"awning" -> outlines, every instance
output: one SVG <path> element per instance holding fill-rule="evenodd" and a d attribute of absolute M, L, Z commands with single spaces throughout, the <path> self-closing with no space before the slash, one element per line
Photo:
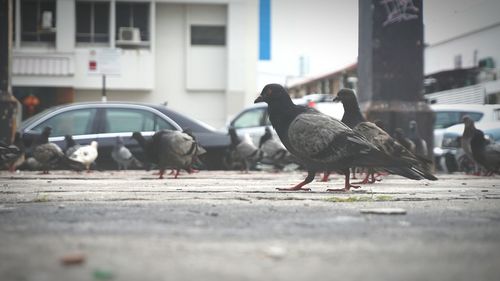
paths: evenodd
<path fill-rule="evenodd" d="M 32 76 L 70 76 L 74 75 L 74 65 L 72 56 L 35 55 L 31 54 L 27 55 L 25 54 L 13 55 L 13 66 L 12 71 L 13 75 Z"/>

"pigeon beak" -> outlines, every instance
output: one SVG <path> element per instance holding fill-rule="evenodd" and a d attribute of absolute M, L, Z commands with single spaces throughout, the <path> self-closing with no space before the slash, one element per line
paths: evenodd
<path fill-rule="evenodd" d="M 264 102 L 264 100 L 262 96 L 260 95 L 255 99 L 254 103 Z"/>
<path fill-rule="evenodd" d="M 331 101 L 334 102 L 340 102 L 340 100 L 338 96 L 337 96 Z"/>

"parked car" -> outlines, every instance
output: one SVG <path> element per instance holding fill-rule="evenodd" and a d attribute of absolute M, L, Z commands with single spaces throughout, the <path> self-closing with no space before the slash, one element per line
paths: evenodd
<path fill-rule="evenodd" d="M 267 104 L 263 102 L 259 103 L 253 104 L 245 108 L 227 123 L 227 127 L 233 126 L 239 135 L 249 134 L 254 144 L 258 145 L 260 138 L 265 132 L 266 125 L 272 128 L 269 118 L 267 108 Z M 302 97 L 304 98 L 292 99 L 295 104 L 313 107 L 322 112 L 340 120 L 342 117 L 344 112 L 342 104 L 331 102 L 333 98 L 332 96 L 323 94 L 315 94 Z"/>
<path fill-rule="evenodd" d="M 438 163 L 441 169 L 450 173 L 460 171 L 470 172 L 473 168 L 473 163 L 465 155 L 461 147 L 461 139 L 464 129 L 464 123 L 454 125 L 445 129 L 441 146 L 441 156 Z M 479 122 L 475 124 L 475 127 L 483 131 L 486 138 L 493 142 L 500 142 L 500 122 Z"/>
<path fill-rule="evenodd" d="M 190 129 L 198 141 L 208 152 L 200 158 L 208 169 L 223 169 L 223 156 L 230 143 L 230 139 L 226 134 L 219 132 L 202 122 L 183 115 L 164 106 L 147 104 L 135 104 L 123 102 L 91 102 L 87 103 L 76 103 L 50 108 L 24 121 L 20 127 L 26 147 L 30 146 L 35 136 L 40 134 L 43 128 L 49 126 L 53 129 L 49 141 L 55 143 L 65 150 L 64 136 L 68 134 L 73 136 L 76 142 L 83 144 L 88 144 L 95 139 L 99 145 L 98 150 L 99 154 L 96 163 L 98 169 L 116 169 L 118 165 L 111 159 L 111 151 L 116 141 L 116 136 L 121 136 L 125 144 L 139 160 L 144 161 L 144 156 L 142 150 L 134 139 L 130 138 L 133 132 L 139 131 L 146 137 L 150 137 L 157 131 L 163 129 L 177 130 Z"/>
<path fill-rule="evenodd" d="M 500 104 L 491 105 L 469 104 L 432 104 L 431 107 L 436 114 L 436 118 L 434 126 L 434 146 L 437 147 L 441 146 L 443 134 L 445 129 L 451 126 L 462 123 L 462 118 L 467 115 L 476 122 L 483 122 L 500 121 Z"/>

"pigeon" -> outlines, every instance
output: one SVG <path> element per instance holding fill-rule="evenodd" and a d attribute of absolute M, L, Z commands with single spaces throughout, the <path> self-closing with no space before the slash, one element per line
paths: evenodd
<path fill-rule="evenodd" d="M 65 155 L 68 157 L 70 157 L 75 151 L 81 147 L 81 145 L 75 142 L 75 141 L 71 135 L 66 135 L 65 138 L 66 147 L 64 151 Z"/>
<path fill-rule="evenodd" d="M 281 188 L 277 190 L 311 190 L 303 187 L 314 179 L 316 172 L 327 171 L 337 171 L 345 176 L 344 189 L 329 189 L 326 191 L 348 191 L 351 187 L 356 188 L 349 181 L 350 167 L 381 167 L 388 168 L 397 167 L 400 174 L 415 179 L 422 179 L 421 175 L 405 162 L 400 159 L 395 159 L 382 152 L 359 133 L 353 131 L 345 124 L 314 109 L 294 104 L 285 89 L 280 84 L 268 84 L 263 89 L 261 93 L 254 102 L 267 102 L 270 120 L 280 139 L 289 152 L 295 155 L 308 172 L 307 178 L 292 188 Z"/>
<path fill-rule="evenodd" d="M 8 168 L 9 172 L 14 172 L 18 166 L 19 166 L 24 162 L 25 158 L 25 147 L 22 140 L 20 132 L 15 132 L 15 138 L 13 144 L 9 145 L 3 144 L 5 143 L 0 143 L 0 166 Z"/>
<path fill-rule="evenodd" d="M 118 165 L 118 170 L 122 169 L 127 170 L 129 166 L 129 165 L 134 164 L 138 166 L 140 166 L 139 162 L 125 145 L 124 146 L 123 139 L 119 136 L 117 136 L 116 141 L 116 143 L 112 150 L 111 155 L 112 157 Z"/>
<path fill-rule="evenodd" d="M 289 158 L 289 153 L 286 149 L 281 142 L 277 141 L 273 136 L 270 127 L 265 127 L 265 134 L 260 137 L 259 144 L 259 149 L 263 152 L 263 156 L 262 163 L 268 163 L 272 165 L 277 169 L 282 169 L 287 163 Z"/>
<path fill-rule="evenodd" d="M 41 134 L 35 139 L 32 145 L 32 155 L 35 160 L 41 165 L 42 169 L 42 174 L 49 174 L 49 170 L 53 169 L 63 162 L 65 157 L 63 152 L 60 147 L 53 143 L 49 143 L 48 140 L 52 129 L 49 127 L 44 127 Z"/>
<path fill-rule="evenodd" d="M 143 149 L 145 154 L 146 160 L 151 163 L 155 164 L 159 166 L 159 178 L 162 179 L 166 169 L 170 168 L 176 170 L 175 178 L 177 178 L 181 169 L 183 169 L 191 173 L 192 171 L 192 164 L 204 151 L 199 150 L 200 146 L 192 136 L 183 132 L 164 129 L 157 132 L 153 135 L 151 139 L 147 140 L 138 132 L 134 132 L 132 136 L 140 145 Z"/>
<path fill-rule="evenodd" d="M 88 173 L 89 171 L 90 173 L 90 167 L 98 157 L 98 142 L 94 141 L 93 141 L 88 145 L 81 145 L 74 150 L 71 154 L 67 156 L 69 159 L 80 163 L 84 166 Z"/>
<path fill-rule="evenodd" d="M 248 134 L 244 135 L 243 140 L 238 136 L 234 127 L 230 127 L 228 130 L 231 140 L 231 149 L 235 152 L 239 159 L 241 159 L 243 166 L 243 170 L 248 174 L 249 169 L 255 165 L 259 161 L 263 158 L 263 151 L 256 147 Z"/>
<path fill-rule="evenodd" d="M 415 144 L 407 137 L 406 136 L 402 128 L 396 128 L 394 132 L 393 136 L 396 141 L 402 145 L 407 149 L 413 153 L 415 153 Z"/>
<path fill-rule="evenodd" d="M 415 154 L 419 156 L 426 157 L 427 157 L 428 153 L 427 142 L 421 137 L 418 129 L 418 125 L 416 121 L 412 120 L 409 124 L 410 131 L 408 136 L 411 141 L 415 144 Z"/>
<path fill-rule="evenodd" d="M 462 120 L 463 120 L 464 126 L 464 130 L 461 139 L 460 144 L 461 142 L 461 147 L 465 153 L 466 157 L 474 162 L 474 170 L 478 175 L 480 174 L 480 170 L 472 154 L 471 143 L 470 143 L 472 138 L 476 132 L 477 129 L 475 128 L 474 121 L 468 116 L 464 116 Z"/>
<path fill-rule="evenodd" d="M 348 89 L 341 89 L 334 100 L 342 102 L 344 109 L 344 115 L 342 120 L 347 122 L 349 127 L 366 138 L 369 142 L 373 144 L 381 151 L 390 157 L 400 159 L 408 165 L 418 174 L 422 177 L 431 180 L 437 180 L 430 172 L 432 162 L 422 157 L 418 157 L 399 143 L 383 130 L 373 123 L 371 122 L 367 122 L 361 113 L 354 90 Z M 375 180 L 373 169 L 361 183 L 373 183 Z M 394 167 L 390 169 L 386 169 L 387 171 L 405 176 L 406 172 Z M 367 178 L 371 176 L 370 180 Z"/>
<path fill-rule="evenodd" d="M 487 170 L 489 175 L 492 175 L 493 173 L 500 174 L 500 143 L 490 142 L 485 138 L 484 132 L 474 127 L 474 122 L 468 122 L 464 124 L 468 129 L 472 131 L 472 136 L 470 142 L 470 146 L 473 160 L 479 164 Z"/>

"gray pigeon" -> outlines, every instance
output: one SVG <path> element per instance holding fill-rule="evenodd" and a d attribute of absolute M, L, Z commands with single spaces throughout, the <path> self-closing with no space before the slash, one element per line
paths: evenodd
<path fill-rule="evenodd" d="M 420 156 L 415 155 L 399 143 L 383 130 L 373 123 L 371 122 L 367 122 L 361 113 L 354 90 L 348 89 L 341 89 L 334 100 L 341 101 L 344 107 L 344 115 L 342 120 L 356 120 L 353 122 L 348 122 L 353 130 L 365 137 L 368 141 L 376 146 L 382 152 L 391 157 L 403 160 L 412 168 L 411 172 L 415 172 L 422 177 L 431 180 L 437 180 L 430 172 L 432 162 Z M 384 169 L 387 171 L 404 176 L 409 173 L 396 167 L 392 167 L 391 169 Z M 375 180 L 374 171 L 372 170 L 361 183 L 373 183 Z M 368 179 L 370 175 L 372 179 Z"/>
<path fill-rule="evenodd" d="M 277 169 L 281 169 L 287 164 L 292 163 L 289 160 L 290 154 L 283 145 L 283 144 L 274 138 L 270 128 L 266 126 L 265 130 L 265 134 L 260 138 L 259 145 L 259 149 L 263 152 L 263 156 L 262 163 L 268 163 L 272 165 Z"/>
<path fill-rule="evenodd" d="M 246 134 L 242 140 L 237 134 L 235 128 L 231 127 L 228 130 L 231 140 L 231 147 L 238 157 L 242 162 L 244 171 L 247 172 L 259 161 L 263 158 L 263 153 L 260 149 L 256 147 L 248 134 Z"/>
<path fill-rule="evenodd" d="M 0 167 L 7 167 L 10 172 L 14 172 L 18 166 L 19 166 L 24 162 L 25 158 L 25 148 L 20 133 L 16 132 L 14 141 L 11 145 L 7 145 L 0 142 Z"/>
<path fill-rule="evenodd" d="M 140 145 L 144 151 L 146 158 L 148 162 L 159 166 L 159 178 L 162 179 L 166 169 L 172 169 L 176 170 L 175 178 L 177 178 L 181 169 L 191 172 L 193 171 L 192 166 L 193 162 L 197 160 L 199 156 L 206 152 L 199 145 L 193 137 L 183 132 L 164 129 L 155 133 L 152 138 L 147 140 L 138 132 L 134 132 L 132 136 Z"/>
<path fill-rule="evenodd" d="M 474 161 L 476 162 L 486 169 L 489 175 L 492 175 L 493 173 L 500 174 L 500 143 L 490 142 L 485 137 L 484 132 L 474 127 L 474 122 L 464 124 L 472 130 L 472 137 L 470 143 L 471 150 Z"/>
<path fill-rule="evenodd" d="M 378 168 L 396 168 L 400 174 L 413 179 L 423 179 L 422 175 L 413 169 L 412 165 L 400 159 L 391 157 L 381 151 L 360 134 L 355 132 L 343 123 L 314 109 L 294 104 L 286 91 L 280 84 L 270 84 L 265 86 L 255 103 L 262 102 L 267 103 L 271 123 L 277 132 L 281 141 L 285 146 L 308 170 L 308 174 L 305 180 L 291 188 L 282 188 L 278 190 L 310 190 L 302 187 L 314 179 L 316 172 L 329 171 L 337 171 L 345 176 L 344 189 L 331 189 L 328 191 L 345 191 L 354 186 L 349 183 L 350 167 Z"/>
<path fill-rule="evenodd" d="M 420 135 L 417 122 L 413 120 L 409 122 L 409 127 L 410 131 L 408 136 L 411 141 L 415 144 L 415 155 L 426 157 L 428 156 L 428 150 L 427 143 Z"/>
<path fill-rule="evenodd" d="M 466 156 L 474 165 L 474 173 L 478 174 L 479 175 L 481 171 L 479 170 L 481 170 L 479 166 L 475 160 L 472 154 L 471 143 L 472 138 L 476 132 L 477 129 L 475 128 L 474 121 L 468 116 L 464 116 L 463 119 L 464 125 L 464 129 L 461 140 L 461 147 L 463 150 Z"/>
<path fill-rule="evenodd" d="M 60 147 L 53 143 L 47 142 L 51 132 L 51 127 L 45 127 L 42 132 L 35 140 L 32 147 L 32 154 L 35 159 L 42 167 L 42 174 L 48 174 L 50 169 L 53 169 L 59 165 L 64 160 L 65 156 L 63 152 Z"/>
<path fill-rule="evenodd" d="M 112 158 L 113 158 L 118 165 L 118 170 L 122 169 L 127 170 L 130 164 L 140 166 L 140 163 L 134 156 L 127 147 L 124 146 L 123 139 L 119 136 L 117 136 L 116 141 L 116 143 L 111 153 Z"/>

